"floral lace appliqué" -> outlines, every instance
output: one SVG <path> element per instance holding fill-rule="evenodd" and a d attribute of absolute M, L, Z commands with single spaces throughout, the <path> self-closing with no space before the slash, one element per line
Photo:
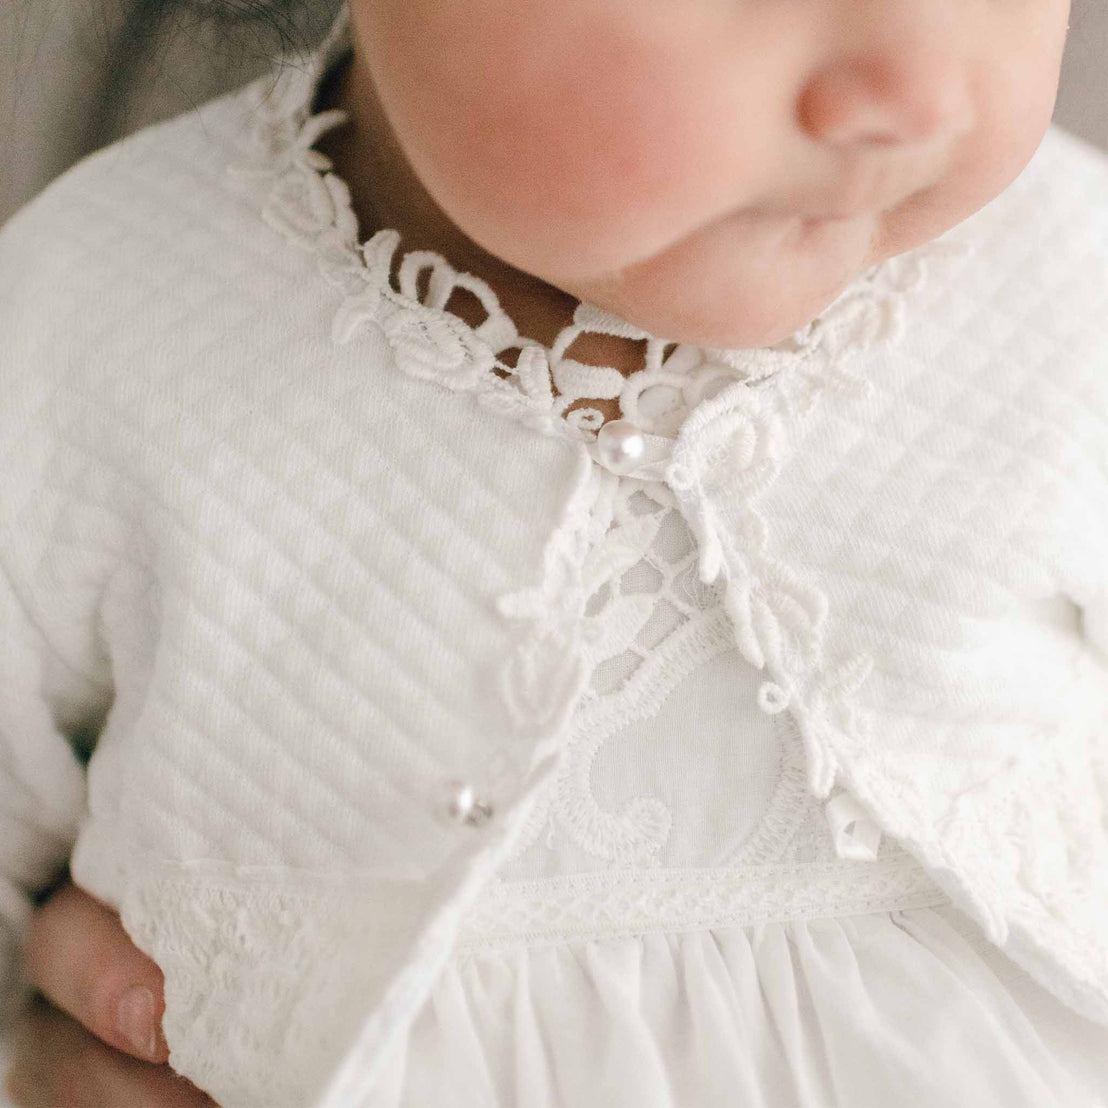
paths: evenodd
<path fill-rule="evenodd" d="M 791 390 L 794 398 L 843 381 L 833 366 L 817 385 L 813 365 L 822 371 L 842 353 L 866 346 L 898 329 L 909 272 L 922 273 L 921 252 L 880 264 L 856 282 L 814 322 L 772 349 L 724 350 L 677 343 L 651 335 L 596 306 L 583 302 L 549 348 L 521 335 L 486 282 L 454 269 L 444 257 L 430 251 L 401 252 L 401 235 L 385 228 L 361 244 L 347 184 L 333 172 L 331 160 L 314 146 L 325 133 L 347 121 L 345 112 L 332 110 L 311 114 L 312 97 L 324 71 L 341 55 L 346 29 L 339 23 L 334 39 L 309 68 L 286 68 L 256 101 L 252 127 L 253 157 L 235 171 L 266 181 L 262 218 L 298 247 L 315 254 L 321 274 L 344 295 L 332 323 L 336 342 L 354 341 L 363 327 L 374 325 L 386 335 L 401 371 L 452 390 L 472 393 L 478 402 L 543 433 L 585 444 L 597 461 L 596 436 L 605 419 L 588 401 L 618 401 L 621 418 L 632 421 L 646 439 L 642 461 L 626 475 L 648 479 L 662 478 L 679 429 L 693 411 L 735 382 L 754 384 L 799 373 L 801 388 Z M 643 344 L 642 368 L 626 375 L 610 367 L 584 364 L 568 354 L 583 335 L 611 336 Z M 457 291 L 476 297 L 486 317 L 473 327 L 447 309 Z"/>

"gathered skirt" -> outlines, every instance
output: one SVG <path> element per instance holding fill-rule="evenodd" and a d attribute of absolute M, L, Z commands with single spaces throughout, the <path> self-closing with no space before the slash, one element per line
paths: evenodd
<path fill-rule="evenodd" d="M 380 1108 L 795 1108 L 1089 1108 L 1108 1104 L 1108 1030 L 1068 1010 L 987 941 L 973 923 L 950 905 L 865 915 L 467 951 L 453 958 L 406 1038 L 397 1045 L 376 1098 Z"/>

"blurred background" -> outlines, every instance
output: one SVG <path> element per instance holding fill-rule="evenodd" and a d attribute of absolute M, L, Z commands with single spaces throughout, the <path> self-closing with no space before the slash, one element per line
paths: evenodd
<path fill-rule="evenodd" d="M 1070 33 L 1064 65 L 1056 118 L 1059 123 L 1108 150 L 1108 2 L 1104 0 L 1074 0 Z"/>
<path fill-rule="evenodd" d="M 0 0 L 0 222 L 53 178 L 85 154 L 141 126 L 178 113 L 245 82 L 269 68 L 272 57 L 285 45 L 311 46 L 326 32 L 339 0 L 232 0 L 231 8 L 245 13 L 242 20 L 216 29 L 194 14 L 176 14 L 170 27 L 156 12 L 158 5 L 135 0 Z M 1063 125 L 1108 150 L 1108 0 L 1075 0 L 1056 118 Z M 277 26 L 245 17 L 260 8 L 273 12 Z M 203 11 L 204 0 L 193 0 L 192 12 Z"/>

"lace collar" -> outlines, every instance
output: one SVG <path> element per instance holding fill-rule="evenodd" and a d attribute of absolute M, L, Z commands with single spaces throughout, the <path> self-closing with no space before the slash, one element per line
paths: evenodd
<path fill-rule="evenodd" d="M 522 336 L 486 282 L 454 269 L 444 257 L 426 250 L 398 254 L 402 238 L 396 230 L 382 229 L 362 244 L 348 186 L 332 169 L 330 158 L 313 148 L 323 134 L 346 121 L 345 111 L 312 111 L 321 80 L 352 48 L 345 4 L 327 36 L 306 64 L 282 63 L 276 75 L 252 86 L 249 160 L 233 170 L 268 182 L 262 214 L 266 222 L 302 249 L 315 254 L 321 275 L 345 295 L 332 323 L 335 341 L 348 343 L 370 322 L 383 330 L 403 371 L 453 390 L 472 392 L 479 402 L 546 434 L 585 444 L 595 462 L 615 468 L 598 435 L 605 416 L 587 400 L 618 400 L 622 421 L 639 433 L 641 452 L 632 465 L 622 464 L 617 473 L 648 480 L 663 478 L 679 433 L 694 411 L 735 383 L 774 388 L 787 411 L 825 387 L 867 391 L 868 383 L 850 375 L 844 366 L 851 354 L 901 333 L 906 295 L 922 284 L 925 258 L 937 244 L 882 262 L 857 279 L 818 317 L 789 339 L 767 348 L 728 350 L 698 347 L 653 336 L 599 308 L 583 302 L 550 348 Z M 614 368 L 584 364 L 566 356 L 576 340 L 588 332 L 645 342 L 643 368 L 627 376 Z M 479 299 L 487 318 L 472 327 L 446 307 L 456 290 L 467 290 Z"/>

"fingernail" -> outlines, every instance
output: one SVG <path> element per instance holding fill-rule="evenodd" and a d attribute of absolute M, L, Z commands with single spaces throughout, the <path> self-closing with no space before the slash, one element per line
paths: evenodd
<path fill-rule="evenodd" d="M 146 986 L 135 985 L 128 989 L 119 1000 L 116 1012 L 116 1025 L 118 1030 L 144 1058 L 154 1059 L 157 1049 L 156 1018 L 156 1002 L 152 990 Z"/>

